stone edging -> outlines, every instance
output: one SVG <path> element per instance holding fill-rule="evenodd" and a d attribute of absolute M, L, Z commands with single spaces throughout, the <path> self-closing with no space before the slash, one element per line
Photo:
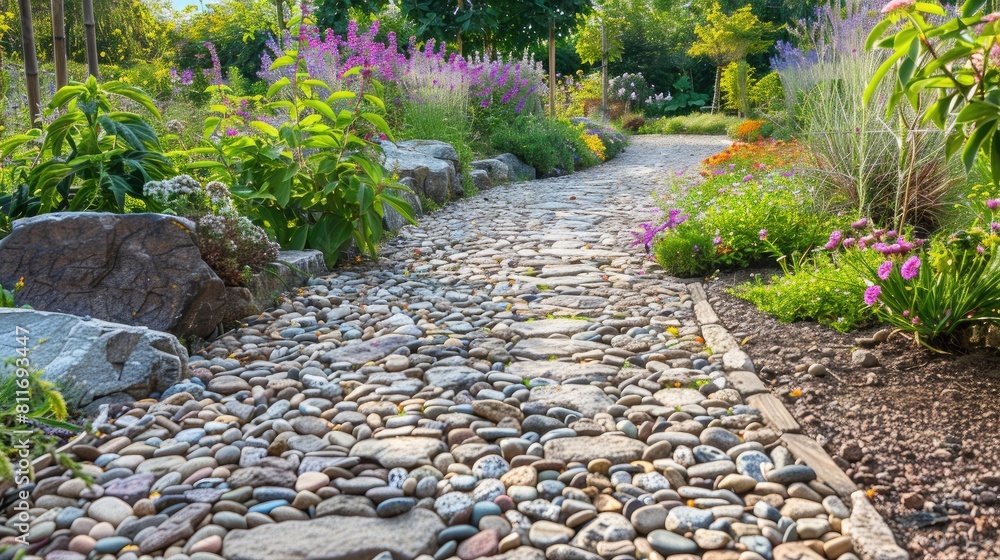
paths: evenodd
<path fill-rule="evenodd" d="M 802 434 L 799 424 L 781 401 L 775 397 L 757 375 L 752 360 L 740 347 L 739 343 L 721 324 L 700 282 L 687 284 L 706 346 L 716 352 L 722 352 L 726 379 L 745 399 L 749 405 L 760 410 L 767 424 L 773 429 L 781 433 L 780 441 L 797 457 L 817 473 L 817 478 L 832 488 L 838 495 L 851 503 L 851 517 L 844 521 L 843 533 L 851 538 L 855 551 L 862 560 L 909 560 L 909 554 L 897 545 L 891 531 L 869 500 L 867 495 L 840 469 L 826 451 L 814 439 Z"/>

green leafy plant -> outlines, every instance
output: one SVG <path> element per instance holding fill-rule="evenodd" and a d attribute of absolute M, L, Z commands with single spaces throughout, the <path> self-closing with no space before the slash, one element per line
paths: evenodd
<path fill-rule="evenodd" d="M 655 98 L 645 105 L 645 111 L 648 116 L 665 116 L 674 115 L 701 108 L 710 101 L 711 95 L 695 92 L 690 78 L 685 74 L 673 83 L 669 96 Z"/>
<path fill-rule="evenodd" d="M 752 303 L 763 311 L 777 317 L 780 321 L 787 322 L 810 320 L 829 326 L 841 332 L 853 330 L 866 324 L 872 316 L 871 309 L 861 304 L 865 287 L 855 271 L 849 267 L 839 266 L 827 255 L 816 255 L 815 258 L 794 262 L 782 275 L 773 275 L 768 283 L 759 278 L 732 288 L 729 292 Z"/>
<path fill-rule="evenodd" d="M 135 113 L 115 110 L 111 100 L 118 95 L 142 106 L 158 120 L 161 115 L 150 98 L 139 89 L 120 82 L 99 83 L 91 76 L 85 83 L 76 83 L 60 88 L 48 106 L 49 115 L 58 110 L 60 114 L 42 130 L 34 130 L 14 136 L 0 144 L 0 157 L 12 157 L 26 168 L 20 175 L 23 180 L 10 195 L 0 199 L 0 205 L 9 216 L 17 217 L 62 210 L 88 210 L 124 212 L 127 197 L 143 198 L 143 184 L 171 175 L 174 167 L 161 151 L 157 135 L 151 126 Z"/>
<path fill-rule="evenodd" d="M 6 359 L 0 367 L 0 426 L 4 435 L 0 439 L 0 480 L 14 480 L 19 484 L 25 484 L 27 474 L 23 469 L 17 470 L 14 466 L 26 458 L 19 453 L 18 438 L 23 439 L 23 433 L 29 433 L 27 449 L 30 454 L 29 460 L 52 451 L 60 437 L 66 438 L 79 431 L 80 427 L 66 422 L 69 412 L 62 396 L 53 383 L 43 380 L 40 371 L 28 367 L 26 357 Z"/>
<path fill-rule="evenodd" d="M 685 134 L 708 135 L 721 135 L 726 134 L 728 128 L 742 121 L 736 117 L 721 114 L 701 113 L 693 113 L 687 115 L 647 120 L 639 129 L 639 134 Z"/>
<path fill-rule="evenodd" d="M 290 73 L 269 87 L 264 108 L 277 114 L 281 122 L 277 127 L 263 120 L 246 121 L 231 105 L 219 104 L 205 123 L 205 145 L 191 151 L 214 158 L 190 163 L 187 168 L 207 170 L 215 178 L 233 186 L 232 191 L 250 217 L 286 249 L 320 249 L 331 266 L 351 239 L 360 251 L 374 256 L 383 234 L 382 221 L 387 205 L 415 224 L 412 207 L 398 193 L 408 189 L 390 178 L 388 171 L 378 162 L 380 148 L 365 135 L 391 135 L 383 116 L 382 86 L 370 76 L 370 69 L 354 67 L 342 77 L 358 76 L 357 91 L 339 91 L 313 76 L 299 52 L 306 37 L 300 35 L 301 15 L 289 20 L 289 29 L 296 40 L 272 65 L 271 70 L 286 69 Z M 218 86 L 223 99 L 228 88 Z"/>

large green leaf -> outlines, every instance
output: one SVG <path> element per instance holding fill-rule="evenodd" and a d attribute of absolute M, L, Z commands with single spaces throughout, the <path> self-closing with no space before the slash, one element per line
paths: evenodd
<path fill-rule="evenodd" d="M 107 91 L 127 98 L 139 104 L 152 114 L 158 120 L 163 119 L 155 104 L 150 96 L 140 89 L 122 82 L 113 81 L 105 83 L 103 87 Z"/>

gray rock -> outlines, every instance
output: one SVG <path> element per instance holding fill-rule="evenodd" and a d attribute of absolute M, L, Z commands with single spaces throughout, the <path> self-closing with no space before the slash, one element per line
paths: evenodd
<path fill-rule="evenodd" d="M 422 554 L 429 554 L 435 550 L 437 534 L 446 527 L 437 515 L 425 509 L 417 508 L 402 515 L 386 518 L 375 518 L 340 516 L 329 516 L 306 521 L 291 521 L 275 524 L 266 524 L 251 529 L 231 531 L 224 539 L 222 557 L 231 560 L 297 560 L 305 558 L 323 558 L 329 560 L 367 560 L 387 551 L 394 560 L 410 560 Z"/>
<path fill-rule="evenodd" d="M 402 178 L 412 177 L 416 183 L 414 189 L 418 195 L 423 195 L 438 204 L 443 204 L 447 202 L 455 188 L 454 184 L 458 178 L 456 171 L 455 163 L 449 160 L 442 160 L 422 152 L 396 145 L 391 142 L 385 141 L 381 143 L 385 156 L 385 165 L 388 170 L 396 173 Z"/>
<path fill-rule="evenodd" d="M 583 436 L 553 439 L 544 444 L 545 455 L 546 459 L 555 459 L 568 462 L 575 461 L 587 463 L 594 459 L 603 458 L 607 459 L 614 464 L 628 463 L 640 459 L 646 447 L 641 441 L 618 435 L 603 435 L 601 436 Z"/>
<path fill-rule="evenodd" d="M 605 412 L 608 408 L 614 404 L 614 400 L 599 388 L 589 385 L 551 385 L 531 388 L 529 401 L 539 403 L 549 407 L 562 407 L 579 412 L 584 416 L 592 418 L 597 414 Z"/>
<path fill-rule="evenodd" d="M 98 399 L 112 396 L 120 400 L 147 398 L 152 392 L 162 392 L 177 382 L 186 370 L 187 352 L 174 335 L 141 327 L 112 323 L 94 319 L 88 320 L 67 314 L 11 308 L 0 310 L 0 329 L 13 334 L 18 327 L 28 333 L 32 367 L 43 370 L 43 378 L 71 388 L 65 395 L 73 405 L 84 406 Z M 12 336 L 0 338 L 0 356 L 16 356 L 20 343 Z"/>
<path fill-rule="evenodd" d="M 447 451 L 447 447 L 444 442 L 433 438 L 415 437 L 397 437 L 384 439 L 368 439 L 357 443 L 351 448 L 350 456 L 374 460 L 386 468 L 406 467 L 407 468 L 429 463 L 432 458 L 439 453 Z"/>
<path fill-rule="evenodd" d="M 596 553 L 598 543 L 628 540 L 629 541 L 636 537 L 636 530 L 629 521 L 622 514 L 606 512 L 600 514 L 579 530 L 577 534 L 569 544 Z"/>
<path fill-rule="evenodd" d="M 508 153 L 496 155 L 494 159 L 498 160 L 506 164 L 510 170 L 512 180 L 536 180 L 536 171 L 532 166 L 525 163 L 518 159 L 514 154 Z"/>
<path fill-rule="evenodd" d="M 17 302 L 35 309 L 84 316 L 127 325 L 147 327 L 181 336 L 193 334 L 206 337 L 216 329 L 226 296 L 224 283 L 202 259 L 194 223 L 180 217 L 155 214 L 115 214 L 92 212 L 49 213 L 15 221 L 11 233 L 0 242 L 0 285 L 12 286 L 23 276 L 26 286 L 18 293 Z"/>
<path fill-rule="evenodd" d="M 474 169 L 470 172 L 470 176 L 476 189 L 481 192 L 492 188 L 493 183 L 487 171 L 480 169 Z"/>
<path fill-rule="evenodd" d="M 492 184 L 500 184 L 510 182 L 512 173 L 509 166 L 504 162 L 497 159 L 487 159 L 485 160 L 479 160 L 471 162 L 470 165 L 474 170 L 486 172 Z"/>
<path fill-rule="evenodd" d="M 475 369 L 464 366 L 440 366 L 428 369 L 425 373 L 425 380 L 428 386 L 440 387 L 446 390 L 450 389 L 457 391 L 468 389 L 473 384 L 485 379 L 485 375 L 481 372 Z"/>
<path fill-rule="evenodd" d="M 350 342 L 325 354 L 324 358 L 330 362 L 348 362 L 355 366 L 360 366 L 366 363 L 382 359 L 401 347 L 414 340 L 414 337 L 408 335 L 392 334 L 365 341 Z"/>

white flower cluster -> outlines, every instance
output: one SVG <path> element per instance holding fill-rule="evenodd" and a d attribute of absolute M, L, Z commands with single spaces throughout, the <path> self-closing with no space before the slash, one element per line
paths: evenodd
<path fill-rule="evenodd" d="M 228 187 L 223 183 L 219 181 L 211 181 L 204 188 L 212 203 L 220 208 L 229 208 L 232 201 Z"/>
<path fill-rule="evenodd" d="M 144 189 L 144 193 L 146 197 L 165 205 L 174 200 L 181 198 L 187 198 L 194 194 L 199 193 L 203 190 L 201 184 L 193 178 L 187 175 L 179 175 L 170 179 L 159 181 L 152 181 L 145 184 Z"/>

